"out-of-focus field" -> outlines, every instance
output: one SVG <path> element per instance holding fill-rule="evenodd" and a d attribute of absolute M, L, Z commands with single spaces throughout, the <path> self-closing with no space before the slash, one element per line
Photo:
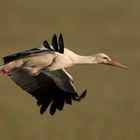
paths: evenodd
<path fill-rule="evenodd" d="M 78 91 L 81 92 L 85 89 L 88 89 L 88 96 L 80 103 L 75 103 L 71 106 L 65 105 L 63 112 L 58 111 L 54 116 L 50 116 L 47 111 L 44 115 L 39 115 L 39 109 L 36 105 L 36 101 L 29 95 L 24 92 L 11 81 L 8 76 L 4 76 L 0 77 L 0 140 L 68 140 L 140 140 L 140 1 L 136 0 L 126 1 L 128 0 L 101 0 L 97 1 L 91 0 L 86 0 L 82 1 L 78 0 L 64 1 L 66 0 L 52 1 L 42 0 L 36 1 L 32 0 L 28 1 L 24 0 L 0 0 L 0 57 L 4 56 L 8 54 L 36 47 L 39 47 L 43 40 L 51 41 L 51 38 L 54 33 L 58 34 L 62 32 L 65 40 L 65 46 L 76 52 L 84 55 L 89 54 L 93 54 L 98 52 L 102 52 L 106 53 L 131 68 L 130 71 L 128 71 L 111 67 L 95 65 L 91 66 L 78 66 L 67 69 L 73 76 Z M 2 60 L 0 60 L 0 64 L 2 65 Z"/>

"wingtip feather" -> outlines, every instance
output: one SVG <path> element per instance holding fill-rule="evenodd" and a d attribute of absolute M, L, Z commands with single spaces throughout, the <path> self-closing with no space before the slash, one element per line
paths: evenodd
<path fill-rule="evenodd" d="M 64 43 L 62 33 L 60 33 L 59 38 L 59 43 L 60 51 L 59 49 L 60 53 L 62 53 L 63 55 L 64 51 Z"/>

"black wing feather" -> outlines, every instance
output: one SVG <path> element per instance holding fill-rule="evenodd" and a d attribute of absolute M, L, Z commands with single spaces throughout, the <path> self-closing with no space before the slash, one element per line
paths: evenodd
<path fill-rule="evenodd" d="M 19 69 L 17 69 L 10 73 L 9 75 L 15 83 L 21 87 L 21 88 L 29 93 L 37 99 L 37 103 L 40 107 L 41 105 L 40 112 L 42 115 L 50 105 L 50 114 L 53 115 L 56 111 L 57 109 L 62 110 L 64 105 L 64 103 L 71 104 L 72 104 L 72 99 L 76 101 L 80 101 L 77 98 L 79 97 L 75 91 L 75 93 L 67 92 L 59 88 L 56 84 L 53 79 L 46 74 L 46 71 L 44 74 L 43 72 L 36 76 L 32 76 L 27 73 L 26 71 L 21 68 Z"/>
<path fill-rule="evenodd" d="M 55 51 L 59 52 L 58 45 L 57 38 L 56 34 L 54 34 L 52 40 L 52 45 Z"/>
<path fill-rule="evenodd" d="M 13 54 L 3 57 L 4 63 L 5 64 L 13 61 L 18 59 L 23 58 L 30 55 L 40 53 L 45 51 L 47 50 L 40 50 L 39 48 L 36 48 L 32 49 L 21 52 Z"/>
<path fill-rule="evenodd" d="M 52 51 L 52 49 L 49 44 L 47 40 L 46 40 L 43 42 L 43 46 L 48 49 Z"/>
<path fill-rule="evenodd" d="M 63 54 L 64 52 L 64 43 L 62 34 L 60 34 L 59 39 L 59 52 Z"/>

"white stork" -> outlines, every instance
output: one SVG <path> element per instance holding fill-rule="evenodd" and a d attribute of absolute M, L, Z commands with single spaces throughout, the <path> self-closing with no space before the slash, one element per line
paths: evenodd
<path fill-rule="evenodd" d="M 65 68 L 78 64 L 105 64 L 122 68 L 127 69 L 127 67 L 113 60 L 106 55 L 107 54 L 100 53 L 90 56 L 84 56 L 78 55 L 66 48 L 64 48 L 64 44 L 62 34 L 60 34 L 58 42 L 55 33 L 52 39 L 52 45 L 49 45 L 47 41 L 44 41 L 42 46 L 40 48 L 36 48 L 18 53 L 17 53 L 3 57 L 4 63 L 4 65 L 0 67 L 0 75 L 7 74 L 9 75 L 14 82 L 24 90 L 31 94 L 33 96 L 37 99 L 37 103 L 40 107 L 41 105 L 40 112 L 42 115 L 48 107 L 50 104 L 50 114 L 52 115 L 56 112 L 57 108 L 58 110 L 62 110 L 65 103 L 68 104 L 72 104 L 72 100 L 76 101 L 80 101 L 85 97 L 87 90 L 83 91 L 83 93 L 79 96 L 73 84 L 73 80 L 71 76 L 68 72 L 66 72 Z"/>

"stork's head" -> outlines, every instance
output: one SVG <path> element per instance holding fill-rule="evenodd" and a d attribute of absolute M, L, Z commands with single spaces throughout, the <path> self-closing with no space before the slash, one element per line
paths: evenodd
<path fill-rule="evenodd" d="M 104 64 L 112 66 L 114 66 L 125 69 L 129 69 L 127 67 L 122 64 L 121 64 L 107 56 L 106 54 L 102 53 L 97 53 L 99 54 L 95 54 L 95 62 L 100 64 Z"/>

